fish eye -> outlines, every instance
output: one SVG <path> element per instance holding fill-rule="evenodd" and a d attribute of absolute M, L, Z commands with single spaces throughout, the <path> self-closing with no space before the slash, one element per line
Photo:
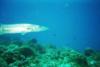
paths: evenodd
<path fill-rule="evenodd" d="M 37 26 L 41 28 L 44 26 Z"/>

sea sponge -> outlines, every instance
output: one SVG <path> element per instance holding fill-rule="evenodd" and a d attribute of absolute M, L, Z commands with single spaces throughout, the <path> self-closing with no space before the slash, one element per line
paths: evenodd
<path fill-rule="evenodd" d="M 94 52 L 95 51 L 91 48 L 86 48 L 84 52 L 85 56 L 91 56 Z"/>

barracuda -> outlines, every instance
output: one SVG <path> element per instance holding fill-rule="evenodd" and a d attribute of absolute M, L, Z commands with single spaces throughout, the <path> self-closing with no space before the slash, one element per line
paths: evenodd
<path fill-rule="evenodd" d="M 1 24 L 0 27 L 0 35 L 7 34 L 21 33 L 23 36 L 25 33 L 34 32 L 39 32 L 48 30 L 48 28 L 44 26 L 33 24 Z"/>

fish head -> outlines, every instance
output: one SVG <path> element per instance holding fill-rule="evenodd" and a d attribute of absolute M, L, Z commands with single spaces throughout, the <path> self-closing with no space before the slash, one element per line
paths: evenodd
<path fill-rule="evenodd" d="M 48 30 L 49 29 L 45 26 L 37 25 L 33 25 L 27 28 L 30 32 L 39 32 Z"/>

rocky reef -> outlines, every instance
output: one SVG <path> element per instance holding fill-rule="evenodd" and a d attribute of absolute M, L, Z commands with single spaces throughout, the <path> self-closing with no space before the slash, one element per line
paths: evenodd
<path fill-rule="evenodd" d="M 10 42 L 10 44 L 8 45 L 3 45 L 8 43 L 9 42 L 4 42 L 0 43 L 0 67 L 100 67 L 100 52 L 95 51 L 89 48 L 84 51 L 84 53 L 79 52 L 69 48 L 58 48 L 52 45 L 48 44 L 45 46 L 44 46 L 39 43 L 38 42 L 36 39 L 32 39 L 30 40 L 25 42 L 17 41 L 19 40 Z"/>

